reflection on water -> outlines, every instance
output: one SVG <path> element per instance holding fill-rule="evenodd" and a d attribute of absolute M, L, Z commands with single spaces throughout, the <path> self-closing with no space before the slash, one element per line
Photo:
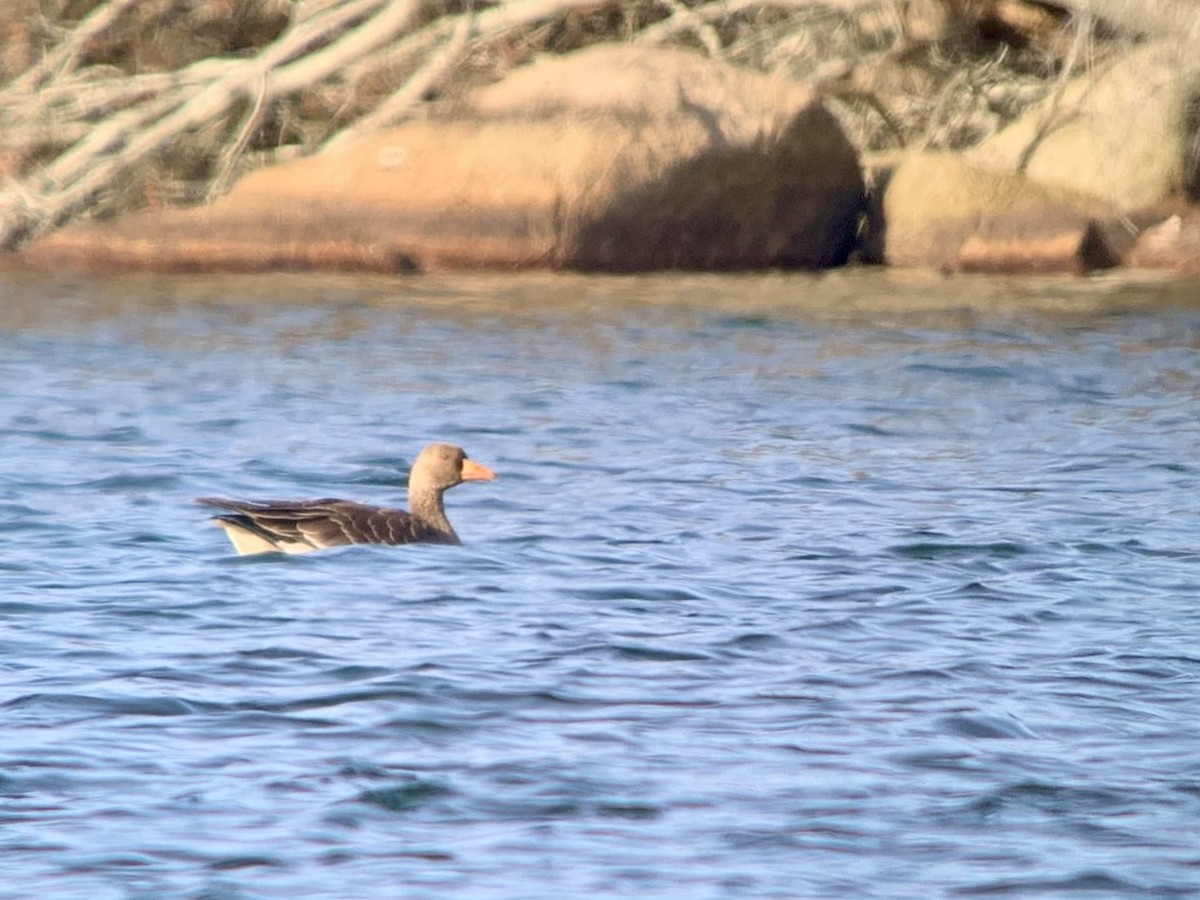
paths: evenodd
<path fill-rule="evenodd" d="M 948 280 L 854 271 L 826 276 L 509 277 L 78 279 L 7 273 L 0 282 L 0 511 L 0 715 L 1 896 L 569 897 L 585 893 L 696 896 L 1184 895 L 1196 891 L 1200 658 L 1195 651 L 1200 587 L 1200 294 L 1184 282 Z M 452 439 L 498 472 L 497 482 L 458 488 L 446 500 L 464 547 L 352 548 L 299 558 L 237 558 L 190 500 L 197 495 L 401 497 L 410 458 L 429 439 Z"/>

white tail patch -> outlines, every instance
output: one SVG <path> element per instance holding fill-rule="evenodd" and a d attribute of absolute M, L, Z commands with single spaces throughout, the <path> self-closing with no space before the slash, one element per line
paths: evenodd
<path fill-rule="evenodd" d="M 272 541 L 230 522 L 214 519 L 214 523 L 223 529 L 239 555 L 249 555 L 270 552 L 280 552 L 295 554 L 311 552 L 319 548 L 307 543 L 280 540 Z"/>

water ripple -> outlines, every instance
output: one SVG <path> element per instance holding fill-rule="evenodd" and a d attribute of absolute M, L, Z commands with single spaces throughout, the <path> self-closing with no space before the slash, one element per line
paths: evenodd
<path fill-rule="evenodd" d="M 265 283 L 216 279 L 190 300 L 171 299 L 200 282 L 0 284 L 0 374 L 14 389 L 1 396 L 0 718 L 1 897 L 551 897 L 862 897 L 988 895 L 1182 896 L 1196 893 L 1195 823 L 1200 813 L 1199 557 L 1196 523 L 1200 321 L 1193 305 L 1075 322 L 1042 316 L 827 321 L 801 309 L 813 293 L 894 290 L 923 305 L 992 284 L 957 279 L 918 286 L 776 276 L 726 280 L 679 276 L 629 279 L 271 280 L 277 302 L 249 302 Z M 236 557 L 190 499 L 196 495 L 335 495 L 402 504 L 409 459 L 430 438 L 456 439 L 500 476 L 446 495 L 463 547 L 355 548 L 302 557 Z"/>

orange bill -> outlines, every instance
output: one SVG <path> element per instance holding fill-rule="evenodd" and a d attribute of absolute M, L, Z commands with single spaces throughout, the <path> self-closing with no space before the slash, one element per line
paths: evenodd
<path fill-rule="evenodd" d="M 461 476 L 464 481 L 475 480 L 492 480 L 496 477 L 494 472 L 485 466 L 468 458 L 463 460 Z"/>

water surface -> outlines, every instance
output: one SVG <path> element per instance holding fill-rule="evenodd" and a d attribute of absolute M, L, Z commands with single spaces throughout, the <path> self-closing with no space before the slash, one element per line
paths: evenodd
<path fill-rule="evenodd" d="M 875 274 L 715 278 L 77 279 L 7 273 L 0 282 L 0 704 L 0 897 L 672 897 L 1187 896 L 1200 894 L 1200 292 L 1189 284 L 899 279 Z M 237 557 L 190 498 L 339 496 L 402 503 L 407 465 L 425 441 L 454 440 L 500 476 L 447 495 L 464 547 L 350 548 L 304 557 Z"/>

